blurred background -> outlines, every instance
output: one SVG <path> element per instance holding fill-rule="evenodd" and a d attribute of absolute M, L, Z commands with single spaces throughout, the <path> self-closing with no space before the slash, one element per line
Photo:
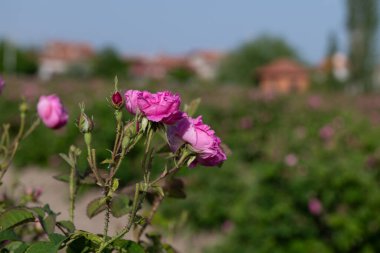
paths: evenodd
<path fill-rule="evenodd" d="M 34 105 L 40 95 L 55 93 L 61 97 L 70 114 L 70 122 L 65 129 L 53 132 L 41 127 L 24 142 L 14 164 L 20 175 L 37 175 L 36 186 L 55 179 L 43 177 L 45 171 L 67 171 L 58 154 L 66 152 L 72 143 L 83 146 L 81 137 L 73 123 L 79 111 L 78 103 L 84 101 L 96 124 L 94 141 L 96 147 L 112 146 L 114 133 L 111 109 L 106 104 L 105 97 L 112 93 L 114 76 L 118 75 L 120 87 L 124 89 L 172 90 L 182 95 L 184 104 L 199 96 L 203 100 L 198 112 L 214 129 L 228 147 L 229 158 L 221 168 L 199 168 L 181 171 L 188 191 L 185 199 L 167 201 L 153 223 L 183 252 L 380 252 L 380 75 L 379 32 L 380 4 L 378 0 L 302 0 L 180 1 L 172 0 L 150 1 L 96 1 L 2 0 L 0 10 L 0 74 L 7 82 L 1 97 L 1 122 L 11 122 L 16 129 L 18 122 L 17 104 L 22 97 Z M 126 161 L 119 175 L 125 183 L 138 179 L 140 159 L 138 149 Z M 106 149 L 98 149 L 99 160 L 107 156 Z M 50 195 L 48 186 L 43 194 Z M 23 181 L 26 185 L 30 180 L 24 177 Z M 82 167 L 86 163 L 82 155 Z M 33 173 L 27 173 L 33 167 Z"/>

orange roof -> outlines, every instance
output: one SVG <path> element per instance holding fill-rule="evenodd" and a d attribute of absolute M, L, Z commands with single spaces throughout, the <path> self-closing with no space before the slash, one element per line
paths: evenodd
<path fill-rule="evenodd" d="M 262 67 L 257 70 L 260 74 L 264 74 L 283 73 L 292 73 L 296 72 L 298 73 L 302 72 L 306 72 L 306 69 L 295 61 L 288 59 L 278 59 L 271 63 Z"/>
<path fill-rule="evenodd" d="M 67 61 L 76 61 L 90 58 L 94 55 L 94 51 L 89 44 L 81 43 L 76 43 L 60 42 L 51 42 L 46 45 L 43 49 L 41 56 L 42 58 L 57 59 Z"/>

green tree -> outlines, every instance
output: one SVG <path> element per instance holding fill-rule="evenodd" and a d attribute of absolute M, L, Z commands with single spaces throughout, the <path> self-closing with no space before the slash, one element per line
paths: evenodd
<path fill-rule="evenodd" d="M 271 36 L 264 35 L 252 41 L 245 43 L 230 53 L 221 64 L 218 75 L 221 81 L 237 82 L 242 83 L 252 83 L 256 78 L 256 70 L 261 66 L 269 63 L 277 58 L 281 58 L 283 57 L 296 59 L 298 57 L 297 53 L 293 47 L 289 45 L 286 41 L 280 38 Z"/>
<path fill-rule="evenodd" d="M 378 0 L 347 0 L 347 28 L 349 35 L 349 39 L 350 47 L 349 51 L 350 67 L 350 81 L 353 86 L 361 90 L 369 91 L 373 89 L 373 75 L 375 63 L 376 63 L 375 58 L 376 32 L 378 24 Z"/>
<path fill-rule="evenodd" d="M 104 49 L 98 53 L 94 60 L 93 65 L 93 72 L 95 75 L 102 76 L 108 78 L 112 77 L 116 75 L 122 78 L 127 78 L 128 76 L 128 66 L 127 62 L 122 59 L 119 55 L 117 51 L 116 51 L 112 48 L 106 48 Z"/>
<path fill-rule="evenodd" d="M 6 41 L 0 41 L 0 72 L 5 72 L 32 75 L 36 73 L 38 69 L 38 65 L 37 54 L 36 50 L 28 48 L 28 49 L 21 48 L 13 44 Z"/>

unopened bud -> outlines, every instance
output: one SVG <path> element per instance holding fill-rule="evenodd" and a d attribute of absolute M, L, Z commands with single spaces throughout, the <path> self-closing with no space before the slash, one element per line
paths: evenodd
<path fill-rule="evenodd" d="M 27 112 L 29 108 L 28 104 L 26 102 L 22 102 L 19 107 L 20 112 L 23 113 Z"/>
<path fill-rule="evenodd" d="M 119 91 L 115 91 L 112 95 L 111 97 L 112 105 L 115 109 L 121 109 L 124 103 L 124 101 L 123 97 L 120 93 Z"/>
<path fill-rule="evenodd" d="M 81 113 L 76 123 L 77 123 L 77 127 L 78 127 L 81 133 L 89 133 L 93 130 L 94 124 L 92 119 L 87 116 L 84 112 L 84 108 L 82 104 L 81 109 Z"/>

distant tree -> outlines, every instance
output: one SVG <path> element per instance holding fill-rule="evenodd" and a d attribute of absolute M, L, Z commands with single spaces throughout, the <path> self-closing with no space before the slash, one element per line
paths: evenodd
<path fill-rule="evenodd" d="M 96 75 L 108 78 L 110 78 L 116 75 L 123 78 L 127 78 L 128 76 L 128 65 L 126 61 L 125 61 L 120 57 L 118 52 L 112 48 L 105 48 L 97 54 L 93 62 L 93 73 Z"/>
<path fill-rule="evenodd" d="M 297 53 L 293 47 L 289 45 L 286 41 L 280 38 L 264 35 L 252 41 L 247 42 L 231 52 L 220 65 L 218 76 L 219 80 L 242 83 L 251 83 L 257 79 L 256 70 L 260 67 L 278 58 L 283 58 L 283 57 L 296 59 L 298 57 Z"/>
<path fill-rule="evenodd" d="M 0 41 L 0 72 L 15 73 L 23 74 L 32 75 L 36 73 L 38 69 L 38 59 L 36 50 L 32 49 L 27 49 L 18 47 L 11 43 L 4 41 Z"/>
<path fill-rule="evenodd" d="M 195 77 L 195 74 L 193 70 L 188 67 L 184 66 L 178 66 L 180 67 L 176 67 L 170 70 L 169 69 L 168 76 L 169 78 L 177 82 L 184 83 L 188 82 L 193 78 Z"/>
<path fill-rule="evenodd" d="M 349 42 L 350 50 L 349 48 L 350 70 L 350 81 L 353 86 L 368 91 L 373 89 L 373 77 L 375 64 L 376 38 L 376 34 L 378 23 L 378 13 L 379 11 L 378 0 L 346 0 L 347 10 L 347 28 L 349 35 Z"/>
<path fill-rule="evenodd" d="M 343 82 L 337 79 L 335 74 L 334 71 L 334 58 L 338 52 L 339 51 L 338 46 L 338 40 L 336 34 L 337 33 L 331 32 L 328 37 L 327 40 L 327 47 L 325 67 L 326 67 L 325 72 L 326 70 L 326 78 L 325 83 L 326 81 L 326 86 L 330 89 L 339 89 L 343 88 Z"/>

